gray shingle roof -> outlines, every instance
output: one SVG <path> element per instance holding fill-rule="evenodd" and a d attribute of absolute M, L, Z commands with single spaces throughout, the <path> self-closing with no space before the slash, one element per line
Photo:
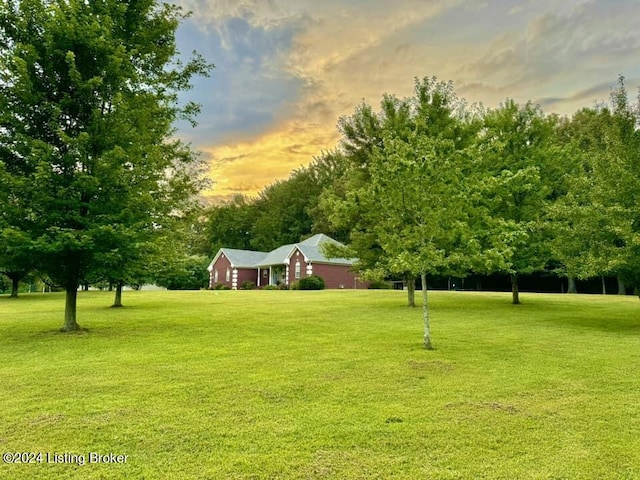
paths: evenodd
<path fill-rule="evenodd" d="M 284 264 L 287 257 L 290 252 L 295 244 L 290 244 L 279 247 L 265 255 L 265 257 L 255 266 L 260 266 L 279 265 Z"/>
<path fill-rule="evenodd" d="M 351 265 L 355 262 L 353 260 L 342 258 L 334 258 L 328 259 L 322 252 L 320 246 L 308 245 L 302 244 L 298 244 L 297 247 L 302 252 L 306 259 L 312 262 L 330 263 L 335 264 Z"/>
<path fill-rule="evenodd" d="M 221 251 L 229 260 L 233 267 L 243 268 L 241 267 L 252 268 L 264 258 L 267 254 L 264 252 L 252 251 L 226 248 L 222 248 Z"/>
<path fill-rule="evenodd" d="M 298 243 L 298 245 L 306 245 L 310 246 L 319 247 L 323 243 L 329 242 L 337 244 L 342 245 L 341 243 L 324 234 L 317 234 L 303 241 Z"/>

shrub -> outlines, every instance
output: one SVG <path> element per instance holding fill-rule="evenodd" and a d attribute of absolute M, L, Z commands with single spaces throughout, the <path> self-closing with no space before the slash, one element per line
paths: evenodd
<path fill-rule="evenodd" d="M 154 276 L 151 280 L 159 286 L 165 287 L 169 290 L 198 290 L 202 288 L 206 288 L 209 283 L 209 272 L 207 271 L 208 261 L 207 257 L 195 256 L 193 255 L 180 258 L 172 262 L 168 262 L 159 266 Z"/>
<path fill-rule="evenodd" d="M 371 289 L 390 289 L 391 287 L 391 283 L 383 280 L 374 280 L 369 284 L 368 288 Z"/>
<path fill-rule="evenodd" d="M 253 281 L 252 281 L 246 280 L 248 281 L 244 281 L 241 286 L 241 289 L 246 290 L 251 290 L 255 289 L 256 285 Z"/>
<path fill-rule="evenodd" d="M 302 290 L 322 290 L 325 288 L 325 284 L 324 280 L 320 277 L 316 275 L 312 275 L 305 278 L 300 279 L 297 283 L 297 289 Z"/>
<path fill-rule="evenodd" d="M 273 285 L 267 285 L 262 289 L 267 290 L 277 290 L 278 288 L 277 286 Z"/>

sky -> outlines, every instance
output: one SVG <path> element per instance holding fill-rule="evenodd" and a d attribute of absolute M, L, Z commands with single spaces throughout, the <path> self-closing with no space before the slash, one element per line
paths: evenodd
<path fill-rule="evenodd" d="M 571 115 L 579 109 L 606 100 L 621 73 L 626 77 L 628 89 L 635 97 L 640 81 L 640 0 L 485 0 L 172 0 L 193 14 L 177 31 L 178 47 L 184 55 L 195 50 L 215 65 L 209 78 L 198 78 L 182 99 L 201 103 L 202 109 L 196 128 L 180 123 L 176 134 L 200 152 L 209 165 L 213 188 L 206 194 L 214 201 L 226 200 L 236 193 L 255 195 L 267 185 L 289 176 L 290 172 L 338 145 L 340 136 L 336 125 L 340 116 L 351 115 L 362 101 L 377 108 L 384 93 L 405 97 L 412 95 L 415 78 L 436 76 L 440 81 L 452 81 L 456 94 L 471 103 L 480 103 L 491 109 L 510 98 L 521 104 L 531 100 L 548 113 Z"/>

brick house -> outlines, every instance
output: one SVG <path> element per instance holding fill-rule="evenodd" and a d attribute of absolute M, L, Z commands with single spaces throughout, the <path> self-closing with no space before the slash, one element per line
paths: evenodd
<path fill-rule="evenodd" d="M 208 267 L 210 275 L 210 288 L 220 284 L 235 290 L 241 287 L 244 282 L 253 282 L 258 288 L 270 285 L 281 285 L 290 286 L 294 281 L 316 274 L 325 280 L 325 288 L 331 289 L 344 288 L 348 289 L 367 288 L 368 284 L 359 280 L 357 274 L 352 271 L 354 259 L 334 258 L 329 259 L 322 253 L 321 245 L 326 242 L 340 243 L 323 234 L 317 234 L 301 242 L 282 246 L 270 252 L 263 252 L 222 248 L 217 253 Z"/>

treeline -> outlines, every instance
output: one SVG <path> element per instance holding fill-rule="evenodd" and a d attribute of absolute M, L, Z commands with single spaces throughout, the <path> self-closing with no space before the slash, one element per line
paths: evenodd
<path fill-rule="evenodd" d="M 548 115 L 531 102 L 521 105 L 509 100 L 493 110 L 469 104 L 456 96 L 452 84 L 432 78 L 416 79 L 414 95 L 407 99 L 385 94 L 378 109 L 364 102 L 337 123 L 341 136 L 339 147 L 316 158 L 309 166 L 295 170 L 288 179 L 265 188 L 256 199 L 238 195 L 226 204 L 210 207 L 205 216 L 203 251 L 212 256 L 219 247 L 268 250 L 321 231 L 349 245 L 345 251 L 328 253 L 359 258 L 358 268 L 371 278 L 405 278 L 411 286 L 418 277 L 425 283 L 434 276 L 509 275 L 515 303 L 519 303 L 519 277 L 544 271 L 568 279 L 569 291 L 575 291 L 575 279 L 617 277 L 622 288 L 632 289 L 640 286 L 640 109 L 629 101 L 624 77 L 620 76 L 608 102 L 578 111 L 571 117 Z"/>
<path fill-rule="evenodd" d="M 208 208 L 205 213 L 202 243 L 202 252 L 213 257 L 221 247 L 263 251 L 269 251 L 285 244 L 295 243 L 315 233 L 325 233 L 340 241 L 347 241 L 349 237 L 349 229 L 334 226 L 320 204 L 323 191 L 335 188 L 338 182 L 348 175 L 348 166 L 342 155 L 336 152 L 328 152 L 313 160 L 308 166 L 298 168 L 292 172 L 287 180 L 277 181 L 265 188 L 255 198 L 238 194 L 225 203 Z"/>

